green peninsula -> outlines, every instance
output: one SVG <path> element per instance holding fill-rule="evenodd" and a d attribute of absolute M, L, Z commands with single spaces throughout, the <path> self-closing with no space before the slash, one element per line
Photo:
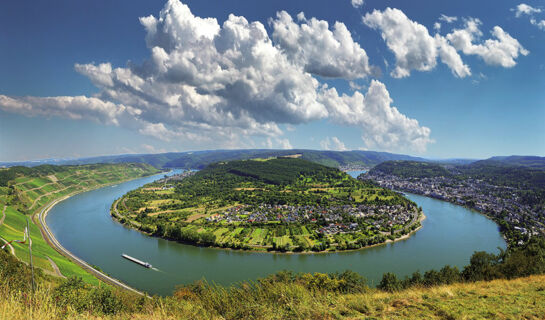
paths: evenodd
<path fill-rule="evenodd" d="M 330 251 L 356 249 L 381 243 L 405 236 L 419 227 L 422 216 L 421 210 L 414 203 L 397 193 L 351 177 L 340 170 L 296 158 L 282 157 L 279 158 L 224 162 L 212 164 L 197 172 L 187 172 L 149 184 L 128 193 L 112 205 L 112 215 L 124 224 L 156 236 L 197 245 L 246 250 L 293 252 L 311 251 Z"/>

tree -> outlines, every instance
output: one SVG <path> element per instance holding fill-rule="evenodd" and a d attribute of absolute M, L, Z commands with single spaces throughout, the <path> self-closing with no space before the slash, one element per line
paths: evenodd
<path fill-rule="evenodd" d="M 157 236 L 161 237 L 165 235 L 166 229 L 166 228 L 165 224 L 161 223 L 159 223 L 158 225 L 157 223 L 156 229 L 154 234 Z"/>
<path fill-rule="evenodd" d="M 465 280 L 472 281 L 491 280 L 500 277 L 500 274 L 496 266 L 498 263 L 498 258 L 496 255 L 482 251 L 480 251 L 473 254 L 470 260 L 470 264 L 464 268 L 463 272 L 463 276 Z"/>
<path fill-rule="evenodd" d="M 182 234 L 181 230 L 178 226 L 174 225 L 172 225 L 167 227 L 165 234 L 166 237 L 169 238 L 176 240 L 181 240 L 181 236 Z"/>
<path fill-rule="evenodd" d="M 378 288 L 384 291 L 392 292 L 400 290 L 402 287 L 402 283 L 398 279 L 396 275 L 392 273 L 388 272 L 388 273 L 383 274 L 382 280 L 378 286 Z"/>
<path fill-rule="evenodd" d="M 200 242 L 204 245 L 212 245 L 215 243 L 216 239 L 216 235 L 211 232 L 202 232 L 204 233 L 200 234 Z"/>
<path fill-rule="evenodd" d="M 461 274 L 459 270 L 456 266 L 452 267 L 448 265 L 446 265 L 440 270 L 439 275 L 441 284 L 450 284 L 461 281 Z"/>
<path fill-rule="evenodd" d="M 366 284 L 366 279 L 358 273 L 348 270 L 347 270 L 340 274 L 336 274 L 336 277 L 339 281 L 339 291 L 346 293 L 354 293 L 363 292 L 367 290 L 368 288 Z"/>

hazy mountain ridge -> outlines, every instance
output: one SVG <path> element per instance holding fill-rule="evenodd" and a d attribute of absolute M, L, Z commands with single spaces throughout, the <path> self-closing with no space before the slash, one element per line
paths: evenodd
<path fill-rule="evenodd" d="M 456 158 L 440 159 L 433 159 L 393 153 L 373 151 L 335 151 L 300 149 L 284 150 L 262 149 L 244 149 L 240 150 L 213 150 L 178 152 L 174 152 L 155 154 L 134 154 L 112 155 L 71 159 L 50 159 L 16 162 L 0 162 L 0 167 L 24 166 L 31 167 L 47 164 L 60 165 L 73 165 L 103 163 L 147 163 L 159 168 L 188 168 L 201 169 L 209 164 L 221 161 L 244 160 L 256 158 L 264 158 L 294 155 L 299 155 L 303 159 L 332 167 L 351 166 L 372 167 L 387 161 L 399 161 L 403 160 L 436 163 L 443 166 L 454 166 L 458 167 L 471 166 L 475 167 L 487 165 L 510 167 L 525 167 L 533 169 L 545 170 L 545 157 L 533 156 L 495 156 L 484 160 Z"/>
<path fill-rule="evenodd" d="M 45 164 L 67 165 L 101 163 L 116 163 L 139 162 L 147 163 L 159 168 L 165 167 L 170 168 L 190 168 L 203 169 L 206 165 L 220 161 L 243 160 L 255 158 L 265 158 L 281 156 L 298 155 L 303 159 L 333 167 L 352 165 L 367 166 L 373 166 L 382 162 L 390 160 L 404 160 L 429 161 L 423 158 L 406 155 L 383 152 L 367 151 L 326 151 L 299 149 L 287 150 L 253 149 L 246 149 L 244 150 L 212 150 L 189 152 L 172 153 L 150 154 L 133 154 L 94 157 L 75 159 L 54 159 L 20 162 L 1 162 L 0 166 L 4 166 L 8 167 L 17 165 L 22 166 L 35 166 Z"/>
<path fill-rule="evenodd" d="M 532 169 L 545 170 L 545 157 L 533 156 L 518 156 L 515 155 L 511 156 L 497 156 L 487 159 L 474 162 L 472 166 L 492 165 L 501 166 L 515 166 L 531 168 Z"/>

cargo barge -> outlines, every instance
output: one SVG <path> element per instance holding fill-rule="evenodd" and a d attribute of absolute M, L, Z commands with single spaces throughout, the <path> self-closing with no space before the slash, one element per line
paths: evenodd
<path fill-rule="evenodd" d="M 152 265 L 150 263 L 146 262 L 140 260 L 130 256 L 123 253 L 122 256 L 124 258 L 142 266 L 148 268 L 152 268 Z"/>

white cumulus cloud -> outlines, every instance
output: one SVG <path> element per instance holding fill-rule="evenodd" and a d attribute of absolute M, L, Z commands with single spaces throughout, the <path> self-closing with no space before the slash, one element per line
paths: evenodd
<path fill-rule="evenodd" d="M 480 29 L 481 23 L 479 19 L 471 18 L 464 19 L 464 28 L 456 29 L 444 36 L 437 33 L 432 37 L 425 26 L 411 20 L 399 9 L 388 8 L 383 11 L 375 10 L 371 13 L 367 13 L 363 18 L 363 22 L 371 28 L 379 30 L 389 49 L 394 53 L 396 60 L 396 68 L 390 73 L 392 77 L 398 78 L 409 77 L 411 70 L 428 71 L 435 68 L 437 57 L 450 68 L 454 75 L 461 78 L 471 75 L 471 71 L 468 65 L 464 64 L 459 52 L 468 55 L 476 55 L 482 58 L 486 64 L 508 68 L 516 65 L 516 59 L 521 55 L 525 56 L 529 53 L 522 45 L 499 26 L 494 26 L 491 31 L 492 39 L 480 40 L 483 35 Z M 449 17 L 443 14 L 439 19 L 448 23 L 456 21 L 457 17 Z M 435 30 L 440 31 L 440 24 L 435 24 Z"/>
<path fill-rule="evenodd" d="M 356 91 L 351 96 L 344 94 L 339 96 L 335 88 L 324 89 L 323 102 L 330 111 L 330 120 L 340 125 L 363 127 L 368 129 L 362 131 L 362 138 L 367 148 L 378 148 L 390 151 L 407 151 L 412 150 L 424 153 L 428 144 L 434 141 L 430 138 L 431 130 L 420 125 L 417 120 L 409 118 L 401 113 L 396 107 L 392 106 L 392 100 L 384 84 L 377 80 L 372 80 L 366 94 Z"/>
<path fill-rule="evenodd" d="M 130 64 L 126 67 L 114 67 L 108 62 L 97 64 L 76 64 L 76 71 L 88 77 L 100 92 L 93 97 L 16 97 L 0 96 L 0 109 L 27 115 L 59 116 L 74 119 L 90 119 L 104 124 L 121 126 L 159 139 L 201 146 L 230 148 L 255 145 L 253 137 L 262 138 L 281 148 L 292 148 L 281 128 L 321 120 L 360 128 L 365 147 L 389 150 L 423 151 L 431 141 L 429 128 L 420 126 L 417 120 L 408 118 L 393 107 L 386 87 L 379 81 L 373 80 L 365 94 L 356 90 L 351 96 L 338 94 L 336 89 L 318 81 L 315 76 L 351 79 L 368 76 L 372 70 L 364 50 L 355 42 L 344 24 L 338 22 L 331 28 L 323 21 L 298 15 L 298 24 L 287 13 L 281 12 L 271 22 L 273 33 L 272 40 L 261 22 L 251 22 L 241 16 L 231 15 L 220 25 L 215 18 L 196 17 L 186 5 L 177 0 L 169 0 L 158 16 L 149 16 L 139 19 L 146 31 L 146 43 L 150 51 L 150 58 L 141 64 Z M 295 39 L 303 49 L 291 47 L 289 42 Z M 286 30 L 295 30 L 294 35 L 282 34 Z M 320 52 L 323 62 L 316 58 Z"/>
<path fill-rule="evenodd" d="M 411 70 L 424 71 L 429 71 L 435 68 L 437 63 L 437 56 L 441 58 L 442 62 L 448 65 L 454 74 L 458 77 L 464 77 L 471 74 L 468 66 L 463 63 L 461 58 L 448 42 L 441 40 L 440 36 L 435 38 L 430 35 L 426 27 L 416 22 L 409 19 L 401 10 L 397 9 L 388 8 L 383 11 L 374 10 L 372 13 L 367 13 L 363 18 L 363 22 L 371 28 L 380 30 L 382 37 L 385 41 L 389 49 L 394 53 L 396 60 L 396 64 L 395 69 L 391 72 L 391 76 L 397 78 L 409 77 Z"/>
<path fill-rule="evenodd" d="M 287 12 L 282 11 L 277 14 L 277 18 L 269 20 L 273 29 L 272 37 L 277 47 L 281 49 L 290 60 L 304 67 L 306 72 L 324 77 L 352 79 L 365 77 L 376 72 L 376 67 L 370 66 L 366 52 L 354 41 L 350 32 L 344 24 L 336 21 L 331 31 L 327 21 L 312 18 L 300 24 L 296 23 Z"/>
<path fill-rule="evenodd" d="M 517 5 L 517 7 L 513 9 L 510 10 L 515 11 L 515 15 L 517 18 L 522 16 L 523 15 L 531 15 L 535 13 L 540 13 L 543 11 L 539 8 L 535 8 L 531 6 L 524 3 L 520 3 L 522 4 Z"/>
<path fill-rule="evenodd" d="M 505 67 L 506 68 L 512 67 L 516 65 L 516 59 L 520 55 L 528 55 L 529 53 L 516 39 L 512 37 L 500 27 L 496 26 L 492 29 L 491 34 L 496 39 L 488 39 L 483 42 L 478 42 L 482 34 L 479 27 L 482 23 L 479 19 L 471 18 L 465 20 L 465 28 L 461 29 L 457 29 L 445 36 L 453 46 L 467 55 L 476 55 L 482 58 L 486 64 Z"/>
<path fill-rule="evenodd" d="M 532 19 L 530 20 L 531 24 L 536 26 L 540 29 L 545 31 L 545 20 L 543 20 L 537 21 L 536 19 Z"/>
<path fill-rule="evenodd" d="M 517 18 L 519 18 L 524 15 L 529 16 L 530 16 L 530 23 L 535 26 L 542 30 L 545 30 L 545 20 L 539 20 L 534 17 L 534 14 L 538 14 L 544 11 L 540 8 L 536 8 L 526 4 L 522 3 L 515 8 L 511 9 L 511 11 L 514 11 Z"/>
<path fill-rule="evenodd" d="M 458 18 L 454 16 L 448 16 L 444 14 L 441 14 L 441 16 L 439 18 L 440 21 L 443 21 L 450 24 L 458 20 Z"/>
<path fill-rule="evenodd" d="M 354 8 L 357 8 L 363 6 L 364 2 L 364 0 L 351 0 L 351 3 Z"/>

